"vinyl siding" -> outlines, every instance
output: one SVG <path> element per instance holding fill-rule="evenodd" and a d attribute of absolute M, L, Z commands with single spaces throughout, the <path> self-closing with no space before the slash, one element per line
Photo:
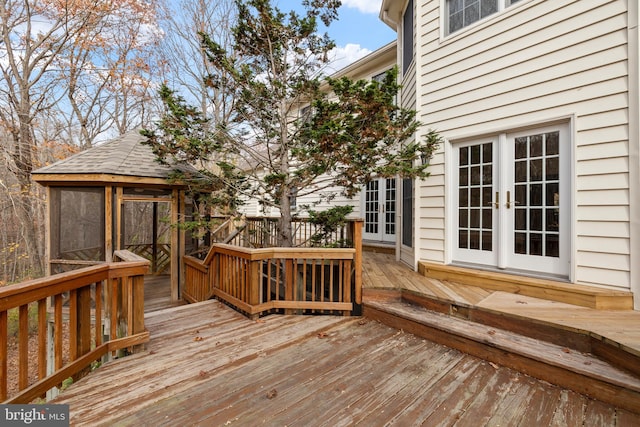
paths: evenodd
<path fill-rule="evenodd" d="M 451 36 L 441 36 L 441 0 L 423 0 L 419 9 L 425 11 L 418 20 L 421 59 L 416 70 L 421 85 L 417 102 L 420 120 L 449 140 L 507 132 L 535 123 L 543 124 L 559 119 L 573 117 L 573 189 L 573 227 L 576 235 L 573 240 L 574 282 L 630 288 L 630 222 L 628 98 L 629 60 L 628 55 L 627 2 L 619 0 L 524 0 L 509 8 Z M 447 230 L 435 231 L 445 227 L 446 204 L 445 147 L 431 161 L 431 177 L 420 183 L 416 191 L 420 201 L 420 237 L 418 258 L 441 263 L 448 262 L 446 247 Z"/>

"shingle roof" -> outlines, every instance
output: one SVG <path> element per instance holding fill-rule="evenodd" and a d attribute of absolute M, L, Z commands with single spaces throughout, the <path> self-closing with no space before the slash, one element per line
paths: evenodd
<path fill-rule="evenodd" d="M 150 146 L 141 143 L 147 138 L 142 136 L 139 129 L 128 132 L 114 139 L 32 172 L 36 174 L 103 174 L 152 178 L 168 178 L 175 169 L 192 172 L 196 172 L 195 168 L 185 165 L 168 166 L 158 163 Z"/>

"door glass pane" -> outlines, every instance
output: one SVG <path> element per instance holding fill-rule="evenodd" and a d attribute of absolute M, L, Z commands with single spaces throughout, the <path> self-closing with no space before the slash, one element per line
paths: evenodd
<path fill-rule="evenodd" d="M 551 257 L 559 257 L 559 186 L 560 167 L 559 150 L 559 132 L 545 133 L 516 138 L 514 142 L 514 151 L 515 159 L 514 166 L 515 182 L 519 184 L 514 186 L 515 195 L 514 216 L 514 253 Z"/>
<path fill-rule="evenodd" d="M 526 137 L 522 137 L 520 138 L 516 138 L 515 141 L 515 159 L 520 159 L 525 158 L 527 157 L 528 147 L 528 142 Z"/>
<path fill-rule="evenodd" d="M 379 195 L 378 191 L 379 183 L 376 179 L 376 181 L 367 182 L 365 193 L 365 232 L 374 234 L 378 233 L 378 227 L 379 215 L 378 211 L 379 205 Z"/>
<path fill-rule="evenodd" d="M 458 202 L 458 248 L 465 249 L 492 251 L 493 229 L 492 213 L 493 177 L 493 142 L 459 148 L 459 168 L 458 175 L 459 179 Z"/>
<path fill-rule="evenodd" d="M 394 235 L 395 233 L 396 202 L 396 179 L 386 179 L 385 209 L 385 235 Z"/>
<path fill-rule="evenodd" d="M 515 254 L 526 254 L 527 252 L 527 244 L 526 240 L 527 234 L 525 233 L 515 233 L 514 250 Z"/>
<path fill-rule="evenodd" d="M 543 152 L 542 135 L 534 135 L 530 137 L 530 145 L 529 143 L 530 151 L 530 157 L 532 158 L 537 157 L 541 157 L 543 154 Z"/>
<path fill-rule="evenodd" d="M 482 234 L 482 248 L 480 248 L 484 251 L 492 251 L 492 243 L 493 233 L 490 231 L 483 231 Z"/>

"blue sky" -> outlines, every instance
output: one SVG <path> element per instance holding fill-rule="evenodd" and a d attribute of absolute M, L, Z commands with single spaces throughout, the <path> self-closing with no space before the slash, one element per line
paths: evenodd
<path fill-rule="evenodd" d="M 383 0 L 342 0 L 342 5 L 339 11 L 339 19 L 329 27 L 328 32 L 337 44 L 336 61 L 331 67 L 336 71 L 375 50 L 396 39 L 396 33 L 392 30 L 378 18 L 380 7 Z M 301 10 L 301 0 L 277 0 L 273 2 L 283 11 L 288 11 L 292 9 Z"/>

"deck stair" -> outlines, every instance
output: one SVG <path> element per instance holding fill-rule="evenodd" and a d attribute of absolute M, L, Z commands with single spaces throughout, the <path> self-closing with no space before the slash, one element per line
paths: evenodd
<path fill-rule="evenodd" d="M 435 264 L 422 261 L 418 263 L 418 271 L 426 277 L 439 280 L 465 284 L 495 291 L 507 292 L 601 310 L 633 310 L 633 293 L 625 290 L 605 288 L 580 284 L 576 284 L 542 278 L 529 277 L 493 271 L 486 271 L 458 266 Z"/>
<path fill-rule="evenodd" d="M 631 354 L 613 344 L 588 342 L 592 337 L 581 338 L 579 333 L 556 328 L 552 325 L 532 324 L 525 326 L 524 320 L 486 311 L 476 307 L 458 307 L 407 291 L 379 290 L 367 290 L 364 296 L 363 315 L 396 328 L 484 359 L 492 363 L 503 365 L 526 374 L 575 391 L 601 401 L 619 406 L 635 413 L 640 413 L 640 357 L 636 354 Z M 600 357 L 587 351 L 590 344 L 595 347 Z"/>

